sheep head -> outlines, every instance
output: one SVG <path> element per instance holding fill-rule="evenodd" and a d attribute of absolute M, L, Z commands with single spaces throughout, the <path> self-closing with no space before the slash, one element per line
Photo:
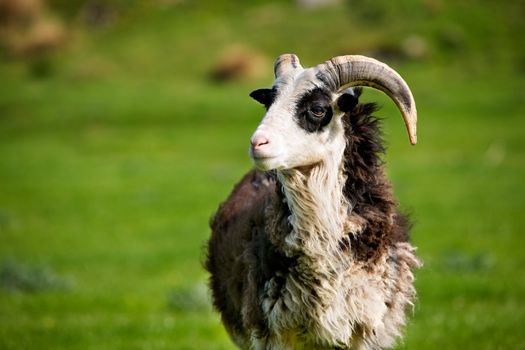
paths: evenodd
<path fill-rule="evenodd" d="M 265 106 L 267 111 L 263 119 L 251 138 L 250 155 L 257 167 L 263 170 L 275 169 L 280 170 L 312 165 L 322 161 L 330 154 L 342 154 L 345 146 L 344 130 L 341 119 L 344 114 L 352 110 L 358 101 L 349 88 L 356 86 L 369 86 L 384 92 L 395 102 L 402 114 L 412 144 L 417 143 L 416 128 L 417 114 L 414 100 L 411 92 L 405 81 L 392 68 L 374 59 L 356 55 L 338 56 L 314 67 L 304 69 L 294 54 L 285 54 L 278 57 L 275 63 L 275 80 L 272 88 L 255 90 L 249 95 Z"/>

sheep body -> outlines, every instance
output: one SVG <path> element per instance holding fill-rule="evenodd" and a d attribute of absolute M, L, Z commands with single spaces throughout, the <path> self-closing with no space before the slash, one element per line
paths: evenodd
<path fill-rule="evenodd" d="M 415 295 L 412 270 L 420 264 L 408 239 L 409 224 L 405 216 L 399 213 L 380 157 L 383 149 L 377 120 L 371 116 L 375 106 L 358 104 L 344 115 L 338 127 L 344 129 L 343 145 L 335 149 L 323 162 L 302 168 L 263 172 L 259 170 L 250 171 L 235 188 L 230 196 L 220 207 L 211 223 L 212 235 L 209 242 L 206 267 L 210 273 L 210 283 L 214 305 L 220 313 L 224 324 L 235 343 L 242 349 L 379 349 L 393 346 L 405 323 L 406 310 L 412 305 Z M 356 100 L 360 93 L 357 89 Z"/>

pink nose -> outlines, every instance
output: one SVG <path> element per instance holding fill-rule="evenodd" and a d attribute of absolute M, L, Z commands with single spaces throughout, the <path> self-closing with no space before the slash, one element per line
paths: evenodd
<path fill-rule="evenodd" d="M 269 143 L 269 141 L 265 136 L 259 135 L 255 137 L 254 137 L 250 140 L 252 147 L 253 150 L 256 150 Z"/>

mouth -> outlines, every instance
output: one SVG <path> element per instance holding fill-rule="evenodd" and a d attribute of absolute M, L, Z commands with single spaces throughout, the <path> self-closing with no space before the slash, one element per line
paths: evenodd
<path fill-rule="evenodd" d="M 250 157 L 255 161 L 262 161 L 267 160 L 273 158 L 275 158 L 275 155 L 270 154 L 263 152 L 259 150 L 255 150 L 252 148 L 250 148 L 249 153 Z"/>
<path fill-rule="evenodd" d="M 272 166 L 273 160 L 275 160 L 277 157 L 273 155 L 264 154 L 264 153 L 251 150 L 250 151 L 250 157 L 256 167 L 263 171 L 270 170 L 274 168 L 274 166 Z"/>
<path fill-rule="evenodd" d="M 253 162 L 258 168 L 265 169 L 269 166 L 267 165 L 276 157 L 266 156 L 260 156 L 252 155 L 251 158 Z"/>

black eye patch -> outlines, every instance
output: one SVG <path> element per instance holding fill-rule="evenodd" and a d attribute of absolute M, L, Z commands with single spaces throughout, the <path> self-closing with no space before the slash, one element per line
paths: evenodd
<path fill-rule="evenodd" d="M 320 88 L 316 88 L 305 93 L 298 101 L 296 107 L 295 119 L 299 126 L 306 131 L 311 133 L 323 130 L 324 127 L 330 123 L 333 115 L 331 104 L 331 99 L 329 93 Z"/>
<path fill-rule="evenodd" d="M 274 101 L 276 97 L 277 93 L 276 89 L 275 88 L 269 89 L 265 88 L 267 89 L 258 89 L 251 92 L 249 96 L 251 97 L 258 102 L 264 105 L 266 109 L 268 109 Z"/>

